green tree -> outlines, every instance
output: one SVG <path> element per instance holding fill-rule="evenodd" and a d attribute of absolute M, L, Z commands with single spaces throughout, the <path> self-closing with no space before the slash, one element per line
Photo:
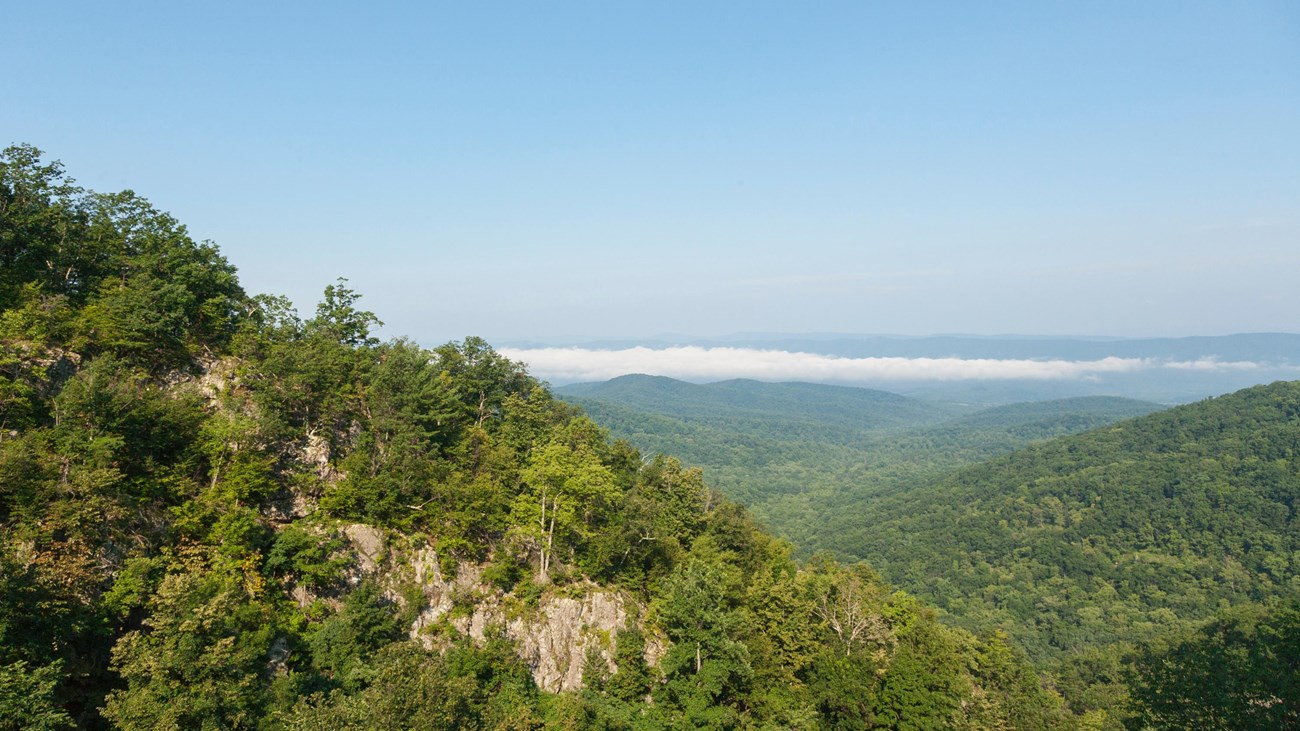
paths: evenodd
<path fill-rule="evenodd" d="M 362 429 L 342 466 L 347 478 L 326 496 L 324 503 L 334 514 L 393 525 L 408 524 L 436 499 L 435 485 L 445 480 L 448 470 L 441 453 L 453 443 L 449 428 L 441 428 L 447 410 L 446 397 L 436 369 L 429 363 L 429 354 L 408 341 L 398 340 L 376 348 L 376 361 L 367 373 L 356 404 Z"/>
<path fill-rule="evenodd" d="M 370 582 L 364 582 L 345 597 L 342 609 L 326 620 L 312 632 L 308 639 L 313 666 L 329 677 L 332 682 L 353 689 L 364 685 L 369 672 L 367 665 L 370 655 L 382 647 L 399 639 L 401 635 L 394 608 L 382 596 L 377 586 Z"/>
<path fill-rule="evenodd" d="M 103 258 L 91 268 L 94 287 L 81 319 L 90 350 L 106 350 L 140 362 L 169 367 L 185 365 L 191 356 L 210 354 L 213 348 L 223 347 L 234 332 L 246 296 L 238 283 L 234 269 L 211 243 L 195 243 L 183 225 L 129 190 L 114 194 L 93 194 L 88 200 L 90 221 L 86 236 Z"/>
<path fill-rule="evenodd" d="M 898 646 L 884 676 L 876 701 L 875 718 L 882 727 L 902 731 L 939 731 L 952 728 L 964 700 L 970 697 L 971 691 L 968 678 L 963 675 L 960 648 L 953 633 L 938 623 L 929 610 L 921 610 L 908 619 L 908 625 L 898 632 Z"/>
<path fill-rule="evenodd" d="M 315 317 L 305 323 L 305 332 L 310 337 L 316 337 L 352 347 L 374 347 L 380 342 L 371 335 L 371 329 L 383 324 L 372 312 L 358 309 L 356 305 L 361 296 L 346 286 L 347 278 L 339 278 L 336 284 L 325 286 L 322 301 L 317 305 Z"/>
<path fill-rule="evenodd" d="M 480 337 L 467 337 L 460 343 L 449 343 L 434 349 L 434 361 L 451 387 L 460 406 L 461 425 L 483 427 L 489 420 L 501 418 L 506 397 L 511 394 L 525 395 L 535 384 L 527 375 L 522 364 L 511 361 L 497 353 Z"/>
<path fill-rule="evenodd" d="M 576 542 L 588 536 L 602 513 L 617 496 L 613 475 L 589 445 L 583 442 L 572 444 L 563 441 L 563 434 L 558 434 L 556 440 L 534 450 L 521 474 L 525 487 L 512 506 L 512 518 L 515 523 L 515 533 L 531 547 L 538 557 L 540 582 L 548 582 L 555 549 L 565 547 L 574 548 Z"/>
<path fill-rule="evenodd" d="M 256 729 L 268 700 L 267 679 L 277 629 L 273 612 L 257 597 L 259 582 L 232 572 L 207 569 L 196 561 L 166 576 L 148 606 L 148 616 L 141 629 L 125 633 L 113 650 L 114 665 L 126 686 L 109 694 L 102 714 L 121 729 L 198 728 Z"/>
<path fill-rule="evenodd" d="M 24 660 L 6 665 L 0 665 L 0 731 L 54 731 L 73 727 L 72 718 L 56 703 L 55 692 L 61 678 L 61 664 L 57 662 L 48 666 L 29 668 Z"/>
<path fill-rule="evenodd" d="M 975 654 L 974 680 L 992 701 L 995 708 L 993 720 L 1020 731 L 1050 731 L 1067 727 L 1071 721 L 1060 697 L 1045 688 L 1022 651 L 1012 645 L 1009 637 L 1004 632 L 996 632 L 980 644 Z"/>
<path fill-rule="evenodd" d="M 33 283 L 42 293 L 83 295 L 85 274 L 77 265 L 86 219 L 82 204 L 83 191 L 67 176 L 61 162 L 42 162 L 42 151 L 30 145 L 15 145 L 0 151 L 0 309 L 8 309 L 17 303 L 23 286 Z"/>
<path fill-rule="evenodd" d="M 1163 643 L 1151 643 L 1138 654 L 1129 679 L 1136 712 L 1128 727 L 1135 729 L 1152 728 L 1226 730 L 1300 729 L 1300 604 L 1273 606 L 1247 605 L 1222 612 L 1204 626 Z"/>
<path fill-rule="evenodd" d="M 674 728 L 727 728 L 735 725 L 739 717 L 738 707 L 753 675 L 748 648 L 740 639 L 743 618 L 738 610 L 742 580 L 737 571 L 713 557 L 693 559 L 676 572 L 669 582 L 659 609 L 661 621 L 671 646 L 659 665 L 666 681 L 656 694 L 657 699 L 668 707 Z"/>

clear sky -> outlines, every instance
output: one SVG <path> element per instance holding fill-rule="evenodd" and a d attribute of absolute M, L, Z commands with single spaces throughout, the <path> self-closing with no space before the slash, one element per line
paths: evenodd
<path fill-rule="evenodd" d="M 223 248 L 249 290 L 287 294 L 309 310 L 324 285 L 343 275 L 396 333 L 430 344 L 471 333 L 495 339 L 756 331 L 1172 335 L 1300 330 L 1300 9 L 1296 2 L 765 3 L 748 2 L 563 3 L 7 2 L 3 12 L 0 143 L 31 142 L 64 162 L 79 183 L 98 190 L 135 189 Z"/>

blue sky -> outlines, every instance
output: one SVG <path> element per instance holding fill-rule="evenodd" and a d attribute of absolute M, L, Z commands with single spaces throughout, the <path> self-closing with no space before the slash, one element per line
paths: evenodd
<path fill-rule="evenodd" d="M 344 275 L 396 334 L 431 344 L 473 333 L 495 340 L 735 331 L 1176 335 L 1300 329 L 1300 7 L 1291 2 L 997 3 L 205 3 L 49 3 L 13 3 L 5 12 L 5 73 L 0 76 L 0 144 L 30 141 L 62 161 L 82 184 L 100 191 L 131 187 L 224 249 L 249 289 L 287 294 L 308 310 L 326 283 Z"/>

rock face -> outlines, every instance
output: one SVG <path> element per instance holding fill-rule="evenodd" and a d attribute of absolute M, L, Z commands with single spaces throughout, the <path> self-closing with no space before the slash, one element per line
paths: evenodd
<path fill-rule="evenodd" d="M 627 616 L 622 598 L 613 592 L 592 591 L 578 599 L 565 596 L 544 597 L 534 612 L 504 622 L 505 634 L 517 643 L 521 657 L 531 668 L 534 679 L 542 689 L 553 692 L 576 690 L 583 688 L 583 672 L 589 652 L 596 652 L 611 672 L 617 670 L 614 661 L 615 639 L 617 632 L 626 626 Z M 497 607 L 482 605 L 471 616 L 458 618 L 453 623 L 457 629 L 480 640 L 489 625 L 500 624 L 504 618 Z"/>
<path fill-rule="evenodd" d="M 358 561 L 362 572 L 368 574 L 376 572 L 383 561 L 386 553 L 386 543 L 383 533 L 377 528 L 362 524 L 352 524 L 345 527 L 343 531 L 352 544 L 357 554 Z"/>
<path fill-rule="evenodd" d="M 470 565 L 465 565 L 450 582 L 443 578 L 436 552 L 431 549 L 423 549 L 415 553 L 410 560 L 414 581 L 422 590 L 426 604 L 413 622 L 410 631 L 410 638 L 423 644 L 427 647 L 432 647 L 432 639 L 429 633 L 432 627 L 453 609 L 453 595 L 468 596 L 478 588 L 480 572 Z"/>
<path fill-rule="evenodd" d="M 299 456 L 300 461 L 313 468 L 317 476 L 322 482 L 331 484 L 338 481 L 342 476 L 333 466 L 329 441 L 324 437 L 315 433 L 308 433 L 303 447 Z"/>
<path fill-rule="evenodd" d="M 584 686 L 583 673 L 592 652 L 614 673 L 617 633 L 628 626 L 628 600 L 620 593 L 586 582 L 548 591 L 533 604 L 528 604 L 482 581 L 483 565 L 461 562 L 454 577 L 445 576 L 436 551 L 428 547 L 403 547 L 399 538 L 390 542 L 381 530 L 362 524 L 352 524 L 342 528 L 357 558 L 358 580 L 365 575 L 379 579 L 390 599 L 403 604 L 411 600 L 409 589 L 417 586 L 424 602 L 410 628 L 409 637 L 433 650 L 439 642 L 439 627 L 446 627 L 480 641 L 497 631 L 513 641 L 539 687 L 550 692 L 579 690 Z M 647 636 L 647 660 L 657 661 L 662 645 Z"/>
<path fill-rule="evenodd" d="M 410 557 L 411 576 L 423 592 L 426 604 L 412 624 L 409 637 L 429 647 L 435 645 L 431 630 L 444 620 L 458 632 L 481 641 L 495 628 L 516 643 L 521 657 L 531 669 L 535 681 L 542 689 L 553 692 L 576 690 L 583 688 L 583 672 L 589 652 L 596 652 L 612 673 L 617 668 L 614 661 L 617 632 L 626 627 L 628 619 L 625 600 L 619 593 L 601 589 L 592 583 L 568 588 L 564 595 L 547 594 L 531 607 L 481 582 L 482 567 L 466 563 L 459 564 L 456 577 L 449 580 L 444 577 L 434 551 L 425 548 Z"/>
<path fill-rule="evenodd" d="M 35 359 L 36 364 L 45 369 L 46 384 L 42 391 L 42 395 L 47 395 L 55 393 L 76 373 L 80 366 L 82 360 L 80 354 L 61 349 L 53 348 L 47 350 L 44 357 Z"/>
<path fill-rule="evenodd" d="M 196 382 L 199 393 L 208 401 L 210 408 L 220 408 L 220 399 L 223 394 L 227 394 L 236 389 L 239 385 L 238 371 L 239 361 L 231 356 L 214 360 L 200 361 L 200 374 Z"/>

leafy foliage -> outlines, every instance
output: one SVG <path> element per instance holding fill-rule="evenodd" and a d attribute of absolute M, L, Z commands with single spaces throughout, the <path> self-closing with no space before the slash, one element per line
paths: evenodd
<path fill-rule="evenodd" d="M 0 665 L 0 729 L 7 731 L 51 731 L 73 727 L 71 717 L 54 702 L 55 691 L 61 675 L 61 668 L 58 663 L 38 668 L 31 668 L 22 660 L 6 665 Z"/>
<path fill-rule="evenodd" d="M 1137 713 L 1131 723 L 1132 728 L 1263 729 L 1300 729 L 1300 606 L 1293 602 L 1272 606 L 1249 605 L 1226 610 L 1201 627 L 1172 638 L 1166 638 L 1142 649 L 1132 672 L 1132 685 Z"/>

